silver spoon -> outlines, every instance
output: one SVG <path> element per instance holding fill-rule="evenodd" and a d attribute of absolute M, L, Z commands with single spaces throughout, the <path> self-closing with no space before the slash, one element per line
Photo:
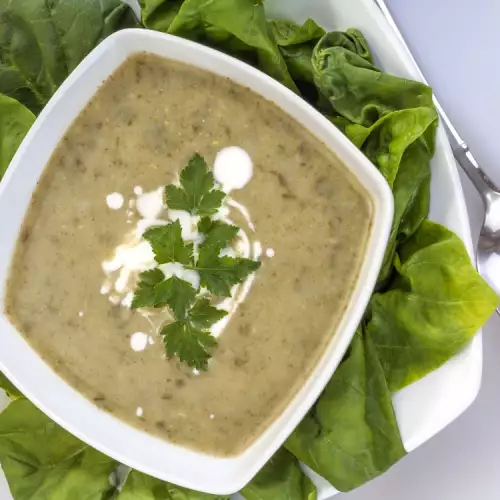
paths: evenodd
<path fill-rule="evenodd" d="M 455 158 L 469 178 L 481 196 L 485 210 L 485 216 L 478 242 L 476 254 L 476 263 L 478 271 L 500 297 L 500 190 L 482 170 L 470 151 L 467 144 L 459 135 L 436 98 L 434 98 L 434 103 L 446 128 Z M 404 39 L 386 5 L 384 0 L 374 0 L 378 6 L 407 51 L 408 56 L 420 71 L 422 81 L 426 83 L 424 78 Z M 496 311 L 500 315 L 500 305 Z"/>

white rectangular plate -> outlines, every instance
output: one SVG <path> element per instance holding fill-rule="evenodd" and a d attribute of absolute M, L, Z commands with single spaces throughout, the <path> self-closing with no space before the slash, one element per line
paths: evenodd
<path fill-rule="evenodd" d="M 460 415 L 474 400 L 479 390 L 482 368 L 482 342 L 480 331 L 464 351 L 440 368 L 423 379 L 396 393 L 393 398 L 398 421 L 406 450 L 411 451 L 440 431 Z M 286 17 L 300 22 L 309 17 L 313 18 L 327 30 L 342 30 L 352 27 L 360 29 L 366 36 L 375 56 L 377 64 L 386 71 L 407 78 L 420 79 L 419 71 L 409 59 L 405 50 L 372 0 L 267 0 L 268 13 L 274 17 Z M 432 179 L 431 218 L 455 231 L 463 240 L 472 255 L 472 242 L 464 198 L 454 160 L 444 132 L 441 127 L 438 133 L 436 153 L 432 163 Z M 314 477 L 319 489 L 318 500 L 324 500 L 337 492 L 329 484 Z M 11 498 L 0 480 L 0 499 Z"/>

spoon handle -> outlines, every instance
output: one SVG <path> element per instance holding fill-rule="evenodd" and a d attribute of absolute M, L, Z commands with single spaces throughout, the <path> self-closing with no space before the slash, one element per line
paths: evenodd
<path fill-rule="evenodd" d="M 494 195 L 500 192 L 499 188 L 495 184 L 486 174 L 481 168 L 470 151 L 468 145 L 464 142 L 457 144 L 454 136 L 450 134 L 450 142 L 452 142 L 453 151 L 455 158 L 469 178 L 479 193 L 486 207 L 488 207 Z"/>

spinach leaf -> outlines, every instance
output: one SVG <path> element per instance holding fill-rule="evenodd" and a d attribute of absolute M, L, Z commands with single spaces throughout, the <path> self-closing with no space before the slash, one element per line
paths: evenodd
<path fill-rule="evenodd" d="M 128 476 L 122 490 L 116 497 L 117 500 L 229 500 L 229 496 L 216 496 L 190 490 L 164 482 L 160 480 L 136 471 L 132 470 Z"/>
<path fill-rule="evenodd" d="M 430 184 L 431 180 L 430 165 L 430 158 L 422 142 L 419 140 L 408 147 L 404 154 L 393 186 L 394 206 L 394 218 L 384 259 L 378 280 L 379 284 L 379 289 L 387 284 L 393 268 L 393 260 L 397 245 L 403 242 L 413 234 L 428 216 L 430 203 Z"/>
<path fill-rule="evenodd" d="M 426 132 L 431 126 L 434 133 L 437 122 L 437 111 L 432 107 L 420 107 L 395 111 L 383 116 L 375 124 L 368 128 L 357 125 L 348 125 L 345 129 L 346 134 L 366 155 L 378 168 L 391 187 L 393 187 L 404 154 L 410 145 L 420 138 L 424 138 Z M 424 140 L 422 145 L 426 146 L 429 159 L 431 154 L 430 145 Z"/>
<path fill-rule="evenodd" d="M 399 247 L 395 258 L 397 275 L 388 292 L 372 296 L 370 309 L 371 317 L 367 327 L 367 333 L 374 343 L 391 391 L 395 391 L 419 379 L 440 366 L 461 350 L 495 310 L 499 302 L 498 297 L 477 273 L 461 240 L 453 233 L 439 224 L 426 220 L 409 240 Z"/>
<path fill-rule="evenodd" d="M 289 20 L 273 20 L 268 23 L 269 29 L 287 65 L 288 69 L 303 97 L 311 103 L 317 102 L 318 94 L 314 82 L 312 62 L 312 55 L 314 47 L 318 41 L 326 32 L 312 20 L 308 18 L 301 26 Z"/>
<path fill-rule="evenodd" d="M 5 375 L 1 372 L 0 373 L 0 389 L 4 390 L 6 392 L 10 399 L 17 399 L 22 396 L 21 392 L 15 387 Z"/>
<path fill-rule="evenodd" d="M 438 117 L 432 102 L 432 92 L 427 86 L 383 73 L 372 64 L 372 57 L 363 35 L 355 30 L 349 30 L 345 33 L 337 32 L 329 33 L 322 38 L 314 50 L 313 61 L 314 78 L 323 98 L 322 103 L 330 106 L 329 113 L 334 113 L 331 119 L 378 168 L 393 190 L 395 209 L 389 242 L 379 277 L 379 290 L 387 285 L 393 269 L 393 262 L 397 244 L 402 242 L 413 234 L 424 219 L 428 217 L 430 196 L 430 161 L 434 151 L 434 140 Z"/>
<path fill-rule="evenodd" d="M 15 500 L 101 500 L 110 491 L 109 476 L 116 467 L 116 462 L 86 445 L 53 422 L 25 398 L 20 398 L 9 405 L 0 415 L 0 462 Z"/>
<path fill-rule="evenodd" d="M 222 50 L 256 65 L 265 72 L 293 90 L 298 90 L 289 73 L 285 62 L 275 42 L 269 34 L 262 0 L 187 0 L 183 2 L 168 0 L 142 0 L 141 4 L 143 20 L 146 26 L 166 32 L 195 40 Z"/>
<path fill-rule="evenodd" d="M 405 455 L 393 409 L 391 396 L 375 348 L 369 335 L 365 334 L 360 327 L 354 338 L 347 356 L 335 373 L 316 405 L 299 425 L 286 442 L 286 447 L 298 458 L 342 491 L 348 491 L 361 485 L 382 473 Z"/>
<path fill-rule="evenodd" d="M 313 19 L 307 19 L 301 26 L 292 21 L 284 19 L 280 19 L 278 20 L 273 20 L 269 22 L 269 27 L 276 43 L 279 47 L 298 45 L 319 40 L 326 33 Z"/>
<path fill-rule="evenodd" d="M 198 298 L 197 300 L 189 312 L 189 320 L 195 327 L 202 328 L 209 328 L 228 314 L 228 311 L 212 306 L 210 300 L 206 298 Z"/>
<path fill-rule="evenodd" d="M 54 0 L 48 2 L 44 0 L 0 0 L 0 92 L 17 99 L 36 113 L 43 107 L 68 75 L 78 64 L 102 39 L 121 28 L 135 26 L 137 23 L 130 8 L 119 0 L 104 0 L 89 2 Z"/>
<path fill-rule="evenodd" d="M 394 111 L 411 108 L 426 107 L 433 107 L 431 89 L 422 83 L 404 79 L 385 73 L 372 64 L 372 59 L 365 38 L 356 30 L 349 30 L 345 33 L 327 33 L 318 43 L 313 52 L 312 61 L 316 85 L 335 113 L 352 123 L 369 127 L 382 117 Z"/>
<path fill-rule="evenodd" d="M 34 121 L 35 117 L 32 112 L 17 101 L 7 96 L 0 94 L 0 181 L 6 171 L 12 158 L 17 150 L 24 137 L 30 128 Z"/>
<path fill-rule="evenodd" d="M 139 0 L 142 22 L 145 27 L 158 31 L 167 32 L 173 20 L 177 14 L 184 0 Z"/>
<path fill-rule="evenodd" d="M 403 241 L 414 233 L 422 221 L 428 217 L 430 198 L 430 163 L 433 145 L 426 141 L 427 130 L 431 130 L 433 137 L 437 123 L 437 114 L 435 108 L 421 107 L 391 112 L 380 119 L 370 127 L 353 124 L 344 125 L 344 132 L 366 155 L 378 168 L 392 188 L 394 199 L 394 217 L 385 257 L 379 277 L 379 285 L 386 283 L 392 271 L 394 254 L 397 244 Z"/>
<path fill-rule="evenodd" d="M 240 492 L 246 500 L 316 500 L 317 496 L 316 487 L 312 482 L 302 471 L 299 466 L 297 459 L 289 452 L 285 448 L 281 448 L 275 454 L 246 487 Z"/>

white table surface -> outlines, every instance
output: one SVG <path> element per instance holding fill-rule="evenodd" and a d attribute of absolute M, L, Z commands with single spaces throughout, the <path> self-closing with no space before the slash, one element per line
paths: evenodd
<path fill-rule="evenodd" d="M 418 63 L 453 122 L 486 172 L 500 185 L 500 28 L 500 0 L 386 0 Z M 482 389 L 475 403 L 456 421 L 434 438 L 408 456 L 383 476 L 353 492 L 334 497 L 342 500 L 500 500 L 500 318 L 496 317 L 490 320 L 484 331 L 484 368 Z M 476 236 L 482 217 L 481 203 L 467 179 L 463 180 L 473 232 Z"/>

